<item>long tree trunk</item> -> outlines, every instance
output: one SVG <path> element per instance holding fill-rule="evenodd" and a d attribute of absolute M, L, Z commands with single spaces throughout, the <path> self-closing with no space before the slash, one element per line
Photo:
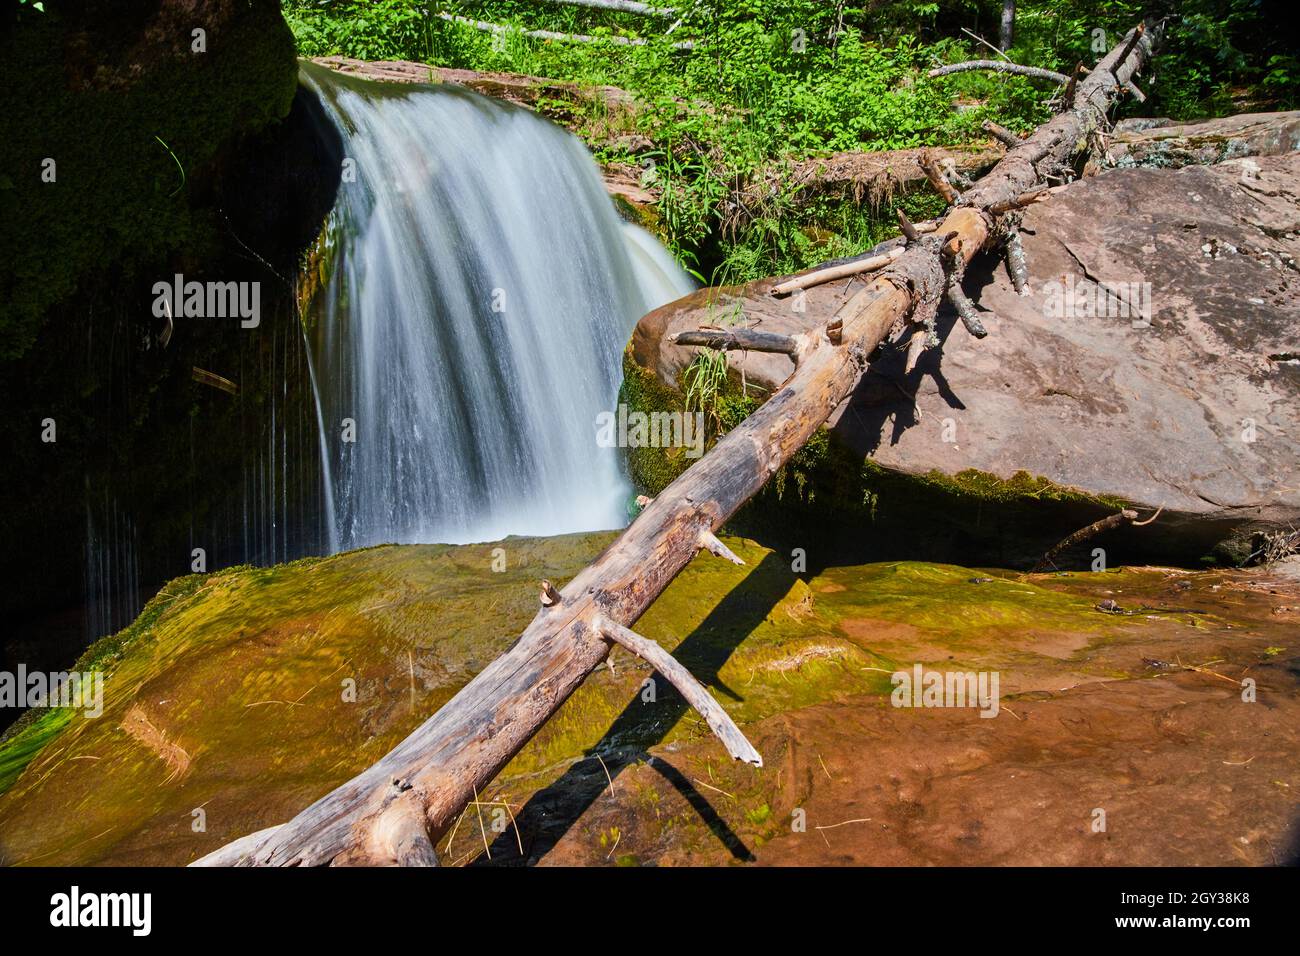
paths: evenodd
<path fill-rule="evenodd" d="M 610 651 L 613 642 L 635 643 L 624 633 L 701 549 L 735 559 L 712 534 L 764 485 L 853 391 L 873 352 L 899 323 L 933 314 L 953 268 L 960 268 L 991 240 L 997 209 L 1008 209 L 1068 163 L 1103 119 L 1114 96 L 1149 57 L 1153 38 L 1139 35 L 1135 44 L 1127 37 L 1080 83 L 1072 105 L 1011 151 L 951 209 L 933 235 L 917 236 L 906 252 L 849 300 L 827 325 L 795 338 L 796 370 L 782 388 L 650 503 L 617 540 L 557 594 L 547 586 L 541 610 L 516 643 L 384 758 L 281 825 L 239 839 L 198 862 L 208 865 L 430 864 L 433 844 Z M 732 754 L 752 760 L 743 740 L 717 720 Z"/>
<path fill-rule="evenodd" d="M 1015 0 L 1004 0 L 1001 15 L 999 35 L 999 48 L 1005 52 L 1011 47 L 1014 38 Z"/>

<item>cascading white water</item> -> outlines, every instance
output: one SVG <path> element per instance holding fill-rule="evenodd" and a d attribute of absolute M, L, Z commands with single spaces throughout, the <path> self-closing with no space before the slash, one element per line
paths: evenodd
<path fill-rule="evenodd" d="M 596 445 L 596 415 L 616 403 L 623 347 L 640 315 L 691 290 L 687 276 L 651 236 L 619 219 L 585 148 L 571 135 L 529 112 L 455 87 L 397 87 L 356 81 L 306 64 L 302 79 L 317 92 L 344 139 L 344 175 L 330 226 L 333 263 L 317 322 L 317 377 L 332 474 L 338 547 L 354 547 L 383 542 L 461 542 L 615 527 L 623 524 L 628 491 L 617 450 Z M 355 441 L 344 441 L 350 418 Z"/>

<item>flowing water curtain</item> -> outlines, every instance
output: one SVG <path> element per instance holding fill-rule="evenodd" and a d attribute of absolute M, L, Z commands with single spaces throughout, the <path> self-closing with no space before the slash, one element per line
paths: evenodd
<path fill-rule="evenodd" d="M 451 87 L 391 88 L 304 67 L 304 79 L 320 94 L 343 137 L 353 176 L 345 176 L 331 223 L 335 261 L 320 300 L 316 350 L 324 435 L 330 451 L 339 548 L 386 542 L 491 540 L 510 534 L 548 534 L 619 526 L 629 492 L 618 450 L 595 447 L 595 417 L 617 400 L 623 347 L 640 315 L 689 291 L 689 280 L 653 238 L 618 219 L 590 155 L 577 139 L 527 111 Z"/>

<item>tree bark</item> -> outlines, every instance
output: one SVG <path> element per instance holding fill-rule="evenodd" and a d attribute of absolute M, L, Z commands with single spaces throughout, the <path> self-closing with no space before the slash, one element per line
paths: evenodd
<path fill-rule="evenodd" d="M 1123 48 L 1117 46 L 1081 86 L 1073 108 L 1059 115 L 1010 152 L 947 213 L 935 235 L 923 237 L 847 301 L 827 325 L 808 334 L 794 372 L 781 389 L 655 498 L 600 556 L 559 591 L 560 601 L 542 608 L 511 649 L 491 663 L 442 708 L 377 763 L 315 802 L 287 823 L 234 843 L 197 862 L 206 865 L 384 865 L 397 863 L 403 848 L 424 846 L 409 831 L 410 812 L 415 808 L 433 846 L 461 813 L 609 653 L 608 625 L 627 627 L 637 619 L 743 503 L 757 493 L 854 390 L 873 352 L 898 325 L 933 313 L 947 282 L 939 251 L 946 245 L 967 263 L 994 235 L 993 204 L 1022 195 L 1043 182 L 1039 167 L 1056 169 L 1082 147 L 1121 87 L 1148 59 L 1152 41 L 1150 34 L 1134 45 L 1126 62 L 1116 62 Z"/>
<path fill-rule="evenodd" d="M 1015 0 L 1004 0 L 1001 14 L 999 36 L 999 47 L 1004 53 L 1012 46 L 1014 37 Z"/>

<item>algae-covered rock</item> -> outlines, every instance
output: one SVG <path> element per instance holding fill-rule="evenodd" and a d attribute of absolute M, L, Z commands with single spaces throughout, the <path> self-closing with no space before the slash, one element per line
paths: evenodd
<path fill-rule="evenodd" d="M 1267 841 L 1281 847 L 1293 808 L 1300 729 L 1294 628 L 1300 596 L 1296 581 L 1243 572 L 1114 571 L 1101 574 L 1024 576 L 907 561 L 796 572 L 799 563 L 746 539 L 728 538 L 745 567 L 703 556 L 693 561 L 635 626 L 676 655 L 724 706 L 765 756 L 763 769 L 731 763 L 703 723 L 650 668 L 621 649 L 572 696 L 438 845 L 443 862 L 600 864 L 766 862 L 1269 862 Z M 387 546 L 265 569 L 242 568 L 172 581 L 132 628 L 91 648 L 80 668 L 107 668 L 103 716 L 46 710 L 0 744 L 0 861 L 11 864 L 184 864 L 238 836 L 284 820 L 383 755 L 511 642 L 536 611 L 536 581 L 567 579 L 611 540 L 607 533 L 467 546 Z M 928 671 L 998 674 L 998 695 L 983 707 L 891 708 L 894 678 L 919 666 Z M 1110 835 L 1094 839 L 1088 825 L 1095 806 L 1110 808 Z M 1237 682 L 1254 680 L 1254 703 Z"/>

